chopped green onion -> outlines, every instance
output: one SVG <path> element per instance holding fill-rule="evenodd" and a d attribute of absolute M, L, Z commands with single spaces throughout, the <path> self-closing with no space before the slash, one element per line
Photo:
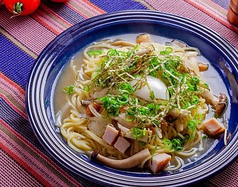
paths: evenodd
<path fill-rule="evenodd" d="M 124 105 L 128 103 L 129 99 L 129 96 L 126 94 L 122 94 L 121 96 L 117 97 L 117 100 L 120 105 Z"/>
<path fill-rule="evenodd" d="M 150 97 L 152 101 L 153 99 L 154 101 L 155 97 L 154 91 L 150 91 Z"/>
<path fill-rule="evenodd" d="M 207 135 L 202 135 L 204 136 L 201 138 L 206 139 L 209 137 Z"/>
<path fill-rule="evenodd" d="M 66 94 L 70 94 L 74 93 L 74 86 L 72 85 L 68 86 L 66 86 L 63 88 L 63 92 L 68 93 Z"/>
<path fill-rule="evenodd" d="M 103 50 L 89 50 L 91 51 L 87 51 L 87 53 L 89 56 L 93 56 L 100 55 L 102 54 Z"/>
<path fill-rule="evenodd" d="M 166 47 L 165 50 L 165 54 L 169 54 L 173 51 L 172 47 Z"/>
<path fill-rule="evenodd" d="M 139 138 L 140 138 L 144 137 L 146 134 L 146 129 L 144 128 L 145 129 L 141 129 L 139 128 L 136 127 L 132 128 L 132 134 L 136 139 L 138 142 Z"/>
<path fill-rule="evenodd" d="M 88 86 L 84 86 L 83 89 L 84 91 L 88 92 L 90 89 L 90 87 Z"/>
<path fill-rule="evenodd" d="M 119 89 L 122 93 L 126 93 L 125 92 L 130 94 L 134 92 L 134 90 L 132 86 L 128 83 L 121 83 L 121 85 L 120 83 L 118 87 Z"/>
<path fill-rule="evenodd" d="M 173 138 L 172 140 L 166 139 L 163 140 L 164 148 L 172 151 L 181 151 L 183 148 L 183 141 L 179 138 Z"/>

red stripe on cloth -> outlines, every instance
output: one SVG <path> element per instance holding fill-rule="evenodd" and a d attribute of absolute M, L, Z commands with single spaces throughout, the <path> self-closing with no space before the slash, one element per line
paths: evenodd
<path fill-rule="evenodd" d="M 63 169 L 58 166 L 49 158 L 44 154 L 41 152 L 33 145 L 22 136 L 9 126 L 11 125 L 9 125 L 2 120 L 0 118 L 0 123 L 5 126 L 8 130 L 24 144 L 28 147 L 34 152 L 41 158 L 46 162 L 50 164 L 50 166 L 54 168 L 57 171 L 69 181 L 75 185 L 76 186 L 82 187 L 82 185 L 77 181 L 66 173 Z M 42 172 L 42 176 L 45 173 L 49 174 L 49 176 L 53 174 L 54 173 L 50 172 L 46 167 L 43 174 Z M 34 161 L 42 168 L 45 167 L 37 160 Z M 27 157 L 25 158 L 29 158 L 31 157 Z M 53 176 L 51 177 L 55 177 L 57 176 Z M 58 180 L 60 180 L 59 177 Z M 18 147 L 17 144 L 16 146 Z M 38 171 L 41 172 L 43 171 Z M 23 151 L 24 153 L 24 150 Z"/>
<path fill-rule="evenodd" d="M 47 17 L 46 15 L 43 11 L 39 10 L 37 10 L 32 16 L 35 20 L 42 24 L 44 27 L 48 29 L 56 35 L 58 35 L 66 29 L 64 28 L 62 28 L 60 24 L 59 26 L 58 23 L 51 19 L 48 19 L 48 15 Z"/>
<path fill-rule="evenodd" d="M 47 180 L 45 180 L 43 176 L 33 169 L 31 166 L 27 165 L 27 164 L 20 156 L 22 155 L 20 155 L 11 149 L 9 147 L 10 142 L 8 142 L 9 144 L 4 143 L 4 142 L 3 138 L 7 138 L 5 137 L 0 136 L 1 140 L 1 148 L 6 152 L 15 160 L 23 167 L 33 175 L 46 186 L 51 186 L 50 183 L 47 182 Z"/>
<path fill-rule="evenodd" d="M 5 82 L 8 84 L 13 85 L 11 86 L 15 88 L 13 89 L 23 95 L 25 94 L 25 92 L 19 85 L 7 78 L 4 74 L 0 72 L 0 78 Z"/>
<path fill-rule="evenodd" d="M 198 3 L 199 1 L 204 3 L 210 6 L 215 7 L 215 9 L 217 9 L 225 14 L 227 13 L 227 10 L 222 7 L 214 2 L 210 0 L 196 0 Z"/>
<path fill-rule="evenodd" d="M 0 88 L 2 89 L 12 96 L 21 106 L 25 108 L 25 91 L 18 85 L 14 82 L 10 80 L 0 72 Z"/>
<path fill-rule="evenodd" d="M 209 1 L 209 4 L 206 3 L 202 1 L 196 0 L 184 0 L 187 2 L 196 7 L 207 14 L 221 23 L 230 29 L 238 33 L 238 28 L 229 23 L 229 22 L 226 17 L 227 11 L 213 2 L 211 1 Z M 218 9 L 223 12 L 223 14 L 216 10 L 217 9 Z M 215 7 L 217 8 L 214 8 Z"/>
<path fill-rule="evenodd" d="M 86 1 L 78 0 L 72 0 L 65 4 L 71 7 L 69 8 L 71 8 L 78 12 L 86 18 L 88 18 L 94 16 L 95 16 L 106 13 L 106 12 L 93 4 L 88 1 L 84 2 Z M 81 10 L 83 11 L 78 11 Z"/>
<path fill-rule="evenodd" d="M 6 10 L 6 8 L 5 7 L 1 7 L 0 20 L 0 24 L 2 28 L 8 32 L 12 36 L 18 40 L 21 44 L 25 46 L 33 52 L 38 55 L 39 55 L 42 50 L 54 39 L 56 35 L 42 25 L 38 22 L 29 16 L 18 16 L 11 19 L 9 18 L 12 16 L 10 12 Z"/>
<path fill-rule="evenodd" d="M 67 21 L 60 16 L 55 12 L 42 3 L 41 3 L 39 8 L 35 11 L 35 13 L 31 15 L 31 16 L 45 27 L 47 28 L 55 34 L 58 35 L 66 29 L 72 26 L 72 24 Z"/>
<path fill-rule="evenodd" d="M 39 181 L 32 175 L 22 167 L 8 154 L 4 151 L 5 150 L 0 149 L 0 173 L 1 177 L 0 184 L 2 187 L 15 187 L 20 185 L 22 186 L 26 186 L 43 187 L 43 184 Z"/>
<path fill-rule="evenodd" d="M 70 4 L 68 3 L 66 3 L 67 5 L 68 6 L 73 10 L 81 15 L 86 18 L 89 18 L 89 16 L 85 14 L 81 11 L 76 8 Z"/>
<path fill-rule="evenodd" d="M 24 113 L 11 102 L 6 96 L 1 93 L 0 92 L 0 97 L 2 97 L 9 106 L 13 109 L 24 118 L 27 119 L 28 119 L 26 113 Z"/>
<path fill-rule="evenodd" d="M 72 24 L 68 22 L 68 21 L 64 19 L 55 12 L 43 4 L 41 4 L 40 8 L 41 8 L 45 11 L 49 13 L 59 20 L 60 20 L 61 23 L 67 28 L 71 26 L 72 26 Z"/>
<path fill-rule="evenodd" d="M 227 27 L 212 17 L 210 15 L 206 14 L 202 11 L 185 0 L 180 0 L 172 1 L 162 0 L 158 1 L 150 0 L 143 0 L 143 2 L 154 9 L 159 11 L 166 12 L 181 16 L 190 19 L 206 26 L 218 33 L 219 33 L 219 35 L 225 38 L 232 44 L 237 48 L 238 48 L 238 37 L 237 33 Z M 177 8 L 179 7 L 183 7 L 183 9 Z"/>
<path fill-rule="evenodd" d="M 77 0 L 80 1 L 84 4 L 86 4 L 91 7 L 98 11 L 99 14 L 105 14 L 106 12 L 95 5 L 89 1 L 87 0 Z"/>

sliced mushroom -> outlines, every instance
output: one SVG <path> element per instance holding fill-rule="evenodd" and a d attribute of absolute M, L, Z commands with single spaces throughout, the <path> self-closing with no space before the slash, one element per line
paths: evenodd
<path fill-rule="evenodd" d="M 105 88 L 101 90 L 96 92 L 93 94 L 93 98 L 99 98 L 103 97 L 108 93 L 109 89 L 107 88 Z"/>
<path fill-rule="evenodd" d="M 136 122 L 132 121 L 128 121 L 126 118 L 126 114 L 125 113 L 121 113 L 121 115 L 120 113 L 117 119 L 120 124 L 129 129 L 133 128 L 136 124 Z"/>
<path fill-rule="evenodd" d="M 203 88 L 201 88 L 202 92 L 201 95 L 206 101 L 206 103 L 211 104 L 209 105 L 216 106 L 217 105 L 219 101 L 217 97 L 210 92 L 210 90 Z"/>
<path fill-rule="evenodd" d="M 102 117 L 100 113 L 98 112 L 101 110 L 102 106 L 96 103 L 92 103 L 88 105 L 86 109 L 86 114 L 91 117 L 95 116 L 98 117 Z"/>
<path fill-rule="evenodd" d="M 135 46 L 135 44 L 131 42 L 123 40 L 118 39 L 114 41 L 111 43 L 111 45 L 116 46 L 133 46 L 131 47 Z"/>
<path fill-rule="evenodd" d="M 150 34 L 147 34 L 146 33 L 138 35 L 136 39 L 136 43 L 139 44 L 146 42 L 151 42 L 151 39 Z"/>
<path fill-rule="evenodd" d="M 175 127 L 177 132 L 182 132 L 184 130 L 183 123 L 182 124 L 181 120 L 176 120 L 175 123 Z"/>
<path fill-rule="evenodd" d="M 133 168 L 140 165 L 143 161 L 149 157 L 150 157 L 150 153 L 148 149 L 147 148 L 137 153 L 132 156 L 125 159 L 119 160 L 112 159 L 104 156 L 96 152 L 93 152 L 91 156 L 92 161 L 93 160 L 95 159 L 99 161 L 107 166 L 118 169 L 128 169 Z"/>
<path fill-rule="evenodd" d="M 221 93 L 220 94 L 218 103 L 215 107 L 215 116 L 217 117 L 221 117 L 224 113 L 226 110 L 228 102 L 227 96 L 225 94 Z"/>
<path fill-rule="evenodd" d="M 145 54 L 149 52 L 149 50 L 147 49 L 141 49 L 143 50 L 139 50 L 138 52 L 135 53 L 140 56 Z"/>
<path fill-rule="evenodd" d="M 224 93 L 220 93 L 220 95 L 221 96 L 217 97 L 211 93 L 208 89 L 204 89 L 202 93 L 202 97 L 206 100 L 207 103 L 212 105 L 214 107 L 215 111 L 215 116 L 217 117 L 221 117 L 224 113 L 226 109 L 228 104 L 228 100 L 226 95 Z"/>
<path fill-rule="evenodd" d="M 183 48 L 187 47 L 187 44 L 181 41 L 175 39 L 171 41 L 170 44 L 175 47 Z"/>
<path fill-rule="evenodd" d="M 189 111 L 183 109 L 173 108 L 174 109 L 170 109 L 168 113 L 170 115 L 175 118 L 181 116 L 179 117 L 184 117 L 188 115 L 189 113 Z"/>
<path fill-rule="evenodd" d="M 198 62 L 198 65 L 199 71 L 203 72 L 204 71 L 208 70 L 209 66 L 209 64 L 205 64 L 201 62 Z"/>
<path fill-rule="evenodd" d="M 92 102 L 92 100 L 82 100 L 81 103 L 83 106 L 87 106 L 91 104 Z"/>
<path fill-rule="evenodd" d="M 201 53 L 198 48 L 192 47 L 186 47 L 182 49 L 187 52 L 196 52 L 198 57 L 200 54 L 201 56 Z"/>

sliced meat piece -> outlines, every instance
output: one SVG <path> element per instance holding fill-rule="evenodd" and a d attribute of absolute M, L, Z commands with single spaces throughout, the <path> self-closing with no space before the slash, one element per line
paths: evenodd
<path fill-rule="evenodd" d="M 130 146 L 130 142 L 128 141 L 124 138 L 120 136 L 119 136 L 117 140 L 114 145 L 114 147 L 122 153 L 124 154 L 125 152 L 129 147 Z"/>
<path fill-rule="evenodd" d="M 117 130 L 113 127 L 109 125 L 107 125 L 106 128 L 105 132 L 102 137 L 102 139 L 110 145 L 113 145 L 115 142 L 119 134 L 119 131 Z"/>
<path fill-rule="evenodd" d="M 148 161 L 148 165 L 151 171 L 155 174 L 159 172 L 164 170 L 168 165 L 171 159 L 171 156 L 170 155 L 165 153 L 160 153 L 162 154 L 157 154 L 153 156 L 152 160 L 150 160 Z"/>
<path fill-rule="evenodd" d="M 216 118 L 213 118 L 209 119 L 209 120 L 202 123 L 202 127 L 201 127 L 205 134 L 212 136 L 216 136 L 224 132 L 225 130 L 224 126 L 221 124 L 220 123 Z"/>

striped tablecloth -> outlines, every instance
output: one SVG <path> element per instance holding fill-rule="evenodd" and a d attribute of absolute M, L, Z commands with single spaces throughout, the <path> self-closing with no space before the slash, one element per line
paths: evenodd
<path fill-rule="evenodd" d="M 88 18 L 98 15 L 116 11 L 138 9 L 149 9 L 172 13 L 181 16 L 194 20 L 211 28 L 225 38 L 238 49 L 238 28 L 231 25 L 227 20 L 226 14 L 229 4 L 229 0 L 89 0 L 69 0 L 69 2 L 64 4 L 50 3 L 42 3 L 36 12 L 30 16 L 10 18 L 11 14 L 6 10 L 4 6 L 0 6 L 0 186 L 6 187 L 25 186 L 97 186 L 99 186 L 72 173 L 53 160 L 51 156 L 45 151 L 36 138 L 27 119 L 25 104 L 25 90 L 28 77 L 34 61 L 44 48 L 48 44 L 58 35 L 63 31 L 71 26 Z M 238 167 L 236 161 L 227 168 L 208 180 L 201 182 L 198 186 L 238 187 Z"/>

